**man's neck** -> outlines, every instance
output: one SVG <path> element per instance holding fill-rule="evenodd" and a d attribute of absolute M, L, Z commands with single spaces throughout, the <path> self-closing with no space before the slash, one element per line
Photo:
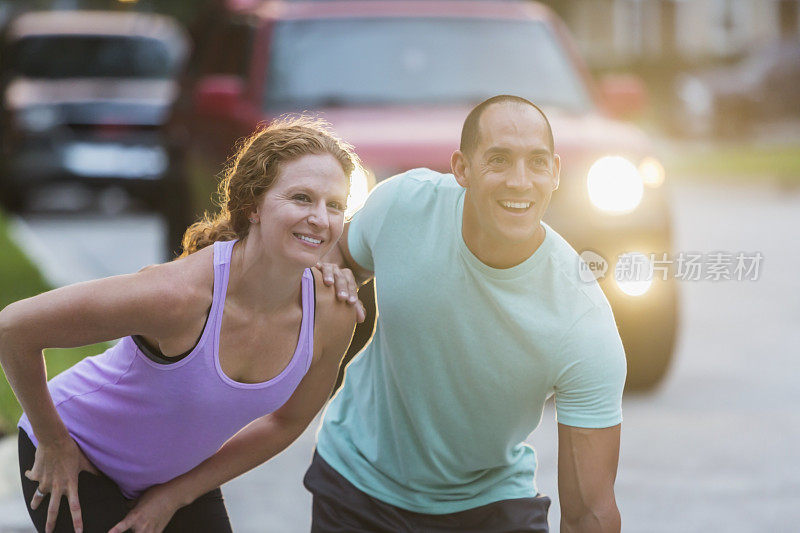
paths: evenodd
<path fill-rule="evenodd" d="M 544 226 L 540 223 L 533 235 L 528 241 L 519 243 L 510 243 L 502 242 L 483 231 L 465 215 L 462 221 L 462 237 L 469 250 L 483 263 L 492 268 L 501 269 L 511 268 L 522 263 L 532 256 L 543 242 L 546 234 Z"/>

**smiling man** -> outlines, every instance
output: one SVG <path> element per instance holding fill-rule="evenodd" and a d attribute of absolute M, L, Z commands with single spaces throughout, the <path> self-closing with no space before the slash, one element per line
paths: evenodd
<path fill-rule="evenodd" d="M 363 279 L 375 276 L 379 315 L 373 340 L 349 365 L 343 387 L 328 406 L 318 438 L 317 451 L 304 483 L 314 495 L 312 531 L 547 531 L 548 497 L 538 494 L 535 483 L 536 454 L 523 440 L 539 425 L 546 398 L 555 394 L 559 444 L 558 472 L 562 531 L 617 531 L 621 525 L 613 491 L 619 452 L 622 392 L 625 378 L 624 352 L 609 305 L 598 285 L 579 280 L 577 252 L 541 219 L 559 182 L 560 166 L 548 120 L 538 107 L 523 98 L 503 95 L 489 99 L 473 109 L 465 121 L 460 149 L 452 155 L 452 176 L 418 168 L 379 185 L 347 227 L 339 245 L 341 261 Z"/>

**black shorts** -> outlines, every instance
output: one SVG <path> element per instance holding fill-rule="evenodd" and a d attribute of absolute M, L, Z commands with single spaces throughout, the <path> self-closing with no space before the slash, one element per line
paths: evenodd
<path fill-rule="evenodd" d="M 78 490 L 85 533 L 106 532 L 123 519 L 131 508 L 131 501 L 125 498 L 116 484 L 105 475 L 96 475 L 83 470 L 79 475 Z M 178 510 L 166 527 L 165 532 L 229 533 L 232 531 L 220 488 L 218 488 L 196 499 L 193 503 Z M 26 506 L 37 531 L 41 532 L 45 530 L 49 500 L 49 495 L 44 498 L 36 510 L 31 510 L 30 503 L 38 484 L 23 475 L 34 466 L 36 448 L 26 433 L 20 429 L 19 436 L 19 459 L 21 480 Z M 66 497 L 62 497 L 55 528 L 56 533 L 73 532 L 72 521 Z"/>
<path fill-rule="evenodd" d="M 304 485 L 313 495 L 312 520 L 311 533 L 347 533 L 449 532 L 490 532 L 494 533 L 519 532 L 548 533 L 547 513 L 550 505 L 550 498 L 540 495 L 536 497 L 504 500 L 460 512 L 441 515 L 424 514 L 402 509 L 378 500 L 359 490 L 327 463 L 315 451 L 312 463 L 304 478 Z"/>

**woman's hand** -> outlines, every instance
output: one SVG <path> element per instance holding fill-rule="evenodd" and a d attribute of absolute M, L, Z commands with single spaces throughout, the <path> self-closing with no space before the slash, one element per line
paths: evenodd
<path fill-rule="evenodd" d="M 62 497 L 67 497 L 75 531 L 81 533 L 83 525 L 78 493 L 78 476 L 81 471 L 85 470 L 95 474 L 100 474 L 80 449 L 73 439 L 68 435 L 56 442 L 39 442 L 36 452 L 34 464 L 31 470 L 25 471 L 25 476 L 30 480 L 38 482 L 38 487 L 30 503 L 31 509 L 36 510 L 46 495 L 50 494 L 46 525 L 46 532 L 51 533 L 54 529 Z"/>
<path fill-rule="evenodd" d="M 123 520 L 111 529 L 108 533 L 122 533 L 129 530 L 139 533 L 159 533 L 164 530 L 175 513 L 182 505 L 166 484 L 153 486 L 141 495 L 134 507 Z"/>
<path fill-rule="evenodd" d="M 333 285 L 338 299 L 342 301 L 346 301 L 350 304 L 356 306 L 357 321 L 360 323 L 364 321 L 366 316 L 365 310 L 363 305 L 358 299 L 357 293 L 358 289 L 354 274 L 350 269 L 340 267 L 333 263 L 319 263 L 315 266 L 321 271 L 323 278 L 323 283 L 328 286 Z"/>

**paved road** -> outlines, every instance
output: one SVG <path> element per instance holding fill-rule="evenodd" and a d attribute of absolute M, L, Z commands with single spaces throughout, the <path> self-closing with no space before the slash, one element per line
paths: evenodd
<path fill-rule="evenodd" d="M 759 281 L 683 282 L 682 330 L 675 364 L 668 380 L 656 393 L 642 396 L 628 395 L 624 401 L 623 439 L 617 493 L 626 531 L 654 533 L 671 531 L 780 532 L 796 531 L 800 518 L 800 462 L 796 461 L 800 443 L 800 390 L 795 383 L 800 371 L 800 279 L 796 274 L 800 251 L 794 239 L 800 220 L 800 191 L 747 187 L 724 188 L 682 184 L 672 190 L 677 213 L 677 249 L 685 251 L 761 252 L 764 257 Z M 311 428 L 285 453 L 264 466 L 226 485 L 224 490 L 236 532 L 308 532 L 310 500 L 301 485 L 301 475 L 310 458 L 314 437 Z M 551 529 L 558 532 L 555 423 L 552 407 L 548 405 L 542 425 L 528 439 L 537 449 L 541 468 L 537 477 L 540 490 L 552 496 Z M 21 504 L 12 498 L 0 501 L 0 516 L 20 516 Z"/>

